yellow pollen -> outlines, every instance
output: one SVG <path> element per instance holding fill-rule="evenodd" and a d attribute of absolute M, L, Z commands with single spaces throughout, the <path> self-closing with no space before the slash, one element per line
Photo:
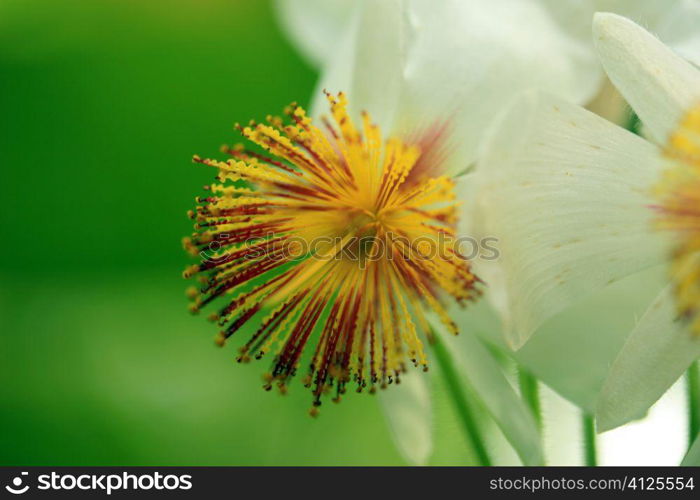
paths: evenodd
<path fill-rule="evenodd" d="M 424 312 L 431 309 L 454 334 L 458 333 L 445 308 L 446 298 L 463 305 L 479 296 L 476 276 L 471 272 L 470 263 L 450 246 L 456 225 L 456 205 L 452 179 L 438 174 L 440 165 L 428 165 L 428 159 L 441 157 L 396 137 L 386 139 L 367 113 L 362 113 L 362 124 L 358 129 L 348 112 L 346 95 L 327 95 L 331 117 L 317 127 L 302 108 L 293 104 L 286 109 L 287 121 L 268 116 L 267 123 L 238 127 L 248 144 L 221 148 L 231 158 L 221 161 L 194 157 L 194 161 L 217 169 L 217 182 L 205 187 L 207 194 L 197 198 L 198 207 L 189 214 L 195 222 L 195 233 L 182 242 L 189 253 L 202 258 L 200 263 L 185 270 L 185 278 L 200 276 L 202 287 L 187 289 L 193 313 L 218 300 L 221 308 L 210 317 L 223 329 L 216 341 L 222 345 L 240 329 L 247 335 L 239 360 L 259 359 L 272 351 L 274 359 L 264 386 L 268 390 L 276 385 L 284 394 L 297 371 L 303 369 L 302 383 L 313 391 L 313 416 L 324 395 L 333 393 L 332 399 L 339 402 L 349 382 L 355 384 L 357 392 L 372 391 L 398 381 L 408 362 L 427 370 L 427 359 L 423 346 L 431 328 Z"/>
<path fill-rule="evenodd" d="M 689 111 L 681 121 L 679 127 L 671 136 L 665 151 L 669 166 L 655 189 L 655 193 L 660 203 L 659 209 L 660 215 L 657 222 L 659 228 L 674 231 L 675 242 L 670 269 L 670 274 L 674 287 L 678 314 L 690 322 L 691 331 L 696 335 L 700 335 L 700 280 L 700 105 Z"/>

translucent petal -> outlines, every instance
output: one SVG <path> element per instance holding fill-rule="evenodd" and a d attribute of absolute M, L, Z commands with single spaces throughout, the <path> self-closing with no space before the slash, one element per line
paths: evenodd
<path fill-rule="evenodd" d="M 617 427 L 634 419 L 642 417 L 650 406 L 655 403 L 684 372 L 692 362 L 700 356 L 700 338 L 692 336 L 686 324 L 677 318 L 672 288 L 668 286 L 651 305 L 627 340 L 611 368 L 599 400 L 597 410 L 598 429 L 604 431 Z"/>
<path fill-rule="evenodd" d="M 596 13 L 593 24 L 594 38 L 601 61 L 611 80 L 627 100 L 648 128 L 654 139 L 664 145 L 670 133 L 676 128 L 680 119 L 690 107 L 700 102 L 700 70 L 675 53 L 647 31 L 628 19 L 614 14 L 606 13 Z"/>
<path fill-rule="evenodd" d="M 668 282 L 665 266 L 661 265 L 628 277 L 595 293 L 547 321 L 521 349 L 509 353 L 517 362 L 564 398 L 589 413 L 594 413 L 601 389 L 613 362 L 633 328 L 659 290 Z M 455 310 L 451 312 L 461 331 L 477 333 L 482 339 L 506 352 L 510 351 L 504 340 L 498 315 L 489 304 L 492 283 L 487 279 L 488 287 L 486 296 L 477 304 L 462 311 Z"/>
<path fill-rule="evenodd" d="M 585 110 L 541 93 L 529 92 L 522 96 L 510 110 L 500 118 L 485 141 L 483 152 L 477 171 L 480 184 L 478 210 L 474 216 L 481 234 L 496 237 L 500 255 L 497 262 L 504 298 L 500 306 L 507 337 L 513 347 L 518 348 L 549 318 L 593 292 L 626 276 L 665 260 L 667 244 L 664 238 L 651 230 L 650 187 L 656 182 L 661 163 L 655 146 Z"/>
<path fill-rule="evenodd" d="M 700 436 L 697 436 L 691 447 L 684 458 L 681 464 L 683 466 L 693 466 L 695 467 L 700 466 Z"/>
<path fill-rule="evenodd" d="M 499 364 L 474 334 L 466 330 L 456 337 L 446 332 L 444 328 L 435 323 L 434 328 L 451 353 L 456 367 L 462 378 L 462 383 L 470 387 L 480 398 L 508 441 L 518 454 L 524 465 L 534 466 L 543 464 L 541 436 L 531 413 L 517 394 L 506 378 Z"/>
<path fill-rule="evenodd" d="M 332 55 L 339 38 L 339 34 L 345 30 L 352 16 L 352 9 L 357 4 L 357 0 L 276 0 L 276 11 L 282 27 L 295 45 L 309 61 L 318 66 L 326 62 Z"/>
<path fill-rule="evenodd" d="M 316 115 L 325 108 L 323 89 L 336 93 L 342 91 L 348 93 L 353 113 L 356 117 L 362 110 L 368 111 L 375 122 L 381 126 L 384 132 L 391 132 L 398 99 L 403 83 L 403 70 L 406 54 L 406 46 L 410 38 L 405 2 L 398 0 L 384 0 L 380 2 L 362 2 L 349 26 L 348 30 L 340 36 L 341 40 L 336 48 L 330 61 L 325 66 L 313 98 L 312 110 Z"/>
<path fill-rule="evenodd" d="M 518 0 L 464 1 L 393 0 L 371 3 L 371 8 L 363 9 L 349 37 L 337 49 L 325 70 L 319 87 L 333 91 L 342 90 L 350 93 L 359 110 L 366 109 L 386 131 L 401 134 L 414 134 L 444 127 L 447 146 L 451 154 L 445 169 L 451 173 L 462 172 L 475 160 L 477 149 L 487 125 L 517 92 L 529 88 L 542 88 L 577 102 L 586 102 L 595 95 L 602 78 L 602 71 L 590 41 L 589 21 L 593 13 L 592 5 L 571 0 L 542 0 L 523 2 Z"/>
<path fill-rule="evenodd" d="M 682 56 L 698 65 L 700 61 L 700 32 L 697 28 L 700 23 L 700 3 L 696 0 L 666 0 L 662 2 L 655 0 L 596 0 L 595 4 L 598 11 L 605 12 L 613 12 L 628 18 L 641 25 L 653 33 Z"/>
<path fill-rule="evenodd" d="M 409 370 L 406 374 L 402 375 L 400 384 L 392 386 L 379 392 L 379 399 L 389 428 L 393 439 L 399 451 L 408 462 L 413 465 L 426 465 L 432 451 L 432 410 L 430 394 L 428 383 L 429 378 L 416 370 Z"/>
<path fill-rule="evenodd" d="M 485 127 L 518 91 L 530 88 L 548 90 L 567 99 L 583 104 L 594 96 L 602 79 L 602 73 L 591 46 L 588 21 L 594 12 L 587 4 L 574 1 L 544 1 L 492 0 L 488 2 L 456 0 L 431 1 L 414 0 L 408 2 L 408 12 L 413 34 L 409 42 L 397 123 L 398 130 L 409 132 L 445 124 L 451 137 L 449 143 L 452 153 L 450 172 L 461 172 L 474 162 Z"/>

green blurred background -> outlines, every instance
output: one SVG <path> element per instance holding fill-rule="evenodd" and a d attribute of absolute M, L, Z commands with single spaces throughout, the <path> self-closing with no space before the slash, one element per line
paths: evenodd
<path fill-rule="evenodd" d="M 278 29 L 270 1 L 253 0 L 1 0 L 0 5 L 0 157 L 2 173 L 0 184 L 2 244 L 0 251 L 0 464 L 9 465 L 193 464 L 208 465 L 401 464 L 375 400 L 370 396 L 350 397 L 338 406 L 325 405 L 321 419 L 308 418 L 309 396 L 301 387 L 285 397 L 262 392 L 260 378 L 265 362 L 243 366 L 234 363 L 235 350 L 214 348 L 212 325 L 187 313 L 181 271 L 188 262 L 179 240 L 192 229 L 185 213 L 211 173 L 190 163 L 191 154 L 216 155 L 220 144 L 234 140 L 233 123 L 276 113 L 292 100 L 308 102 L 317 75 L 291 48 Z M 472 460 L 447 401 L 437 386 L 434 464 L 465 464 Z"/>

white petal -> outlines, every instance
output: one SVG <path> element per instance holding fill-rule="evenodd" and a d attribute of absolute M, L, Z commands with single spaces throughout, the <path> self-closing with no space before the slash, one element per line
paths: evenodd
<path fill-rule="evenodd" d="M 594 96 L 602 79 L 602 72 L 590 42 L 589 24 L 593 11 L 587 4 L 575 1 L 549 1 L 491 0 L 487 2 L 471 0 L 411 0 L 409 4 L 409 15 L 414 35 L 409 42 L 404 85 L 399 106 L 400 112 L 398 127 L 403 131 L 413 131 L 447 123 L 452 139 L 449 144 L 453 154 L 450 172 L 461 172 L 473 162 L 485 128 L 516 92 L 530 88 L 544 89 L 576 102 L 586 102 Z"/>
<path fill-rule="evenodd" d="M 282 27 L 292 41 L 307 59 L 315 65 L 320 66 L 330 58 L 339 39 L 339 34 L 343 33 L 352 17 L 352 8 L 357 4 L 357 0 L 276 0 L 276 10 Z"/>
<path fill-rule="evenodd" d="M 687 414 L 687 396 L 683 381 L 679 381 L 670 388 L 641 420 L 635 421 L 598 436 L 597 443 L 600 457 L 599 465 L 632 467 L 645 466 L 677 466 L 688 448 L 688 434 L 683 415 Z"/>
<path fill-rule="evenodd" d="M 698 436 L 684 458 L 681 464 L 683 466 L 692 466 L 696 467 L 700 466 L 700 436 Z"/>
<path fill-rule="evenodd" d="M 700 66 L 700 30 L 697 29 L 700 24 L 700 2 L 696 0 L 676 0 L 672 8 L 667 9 L 665 16 L 659 20 L 654 30 L 660 38 L 684 58 L 692 62 L 697 66 Z"/>
<path fill-rule="evenodd" d="M 611 368 L 598 403 L 597 414 L 598 430 L 603 431 L 611 429 L 643 416 L 649 407 L 658 400 L 700 354 L 700 338 L 693 337 L 685 324 L 677 319 L 672 289 L 669 285 L 651 305 L 630 336 Z"/>
<path fill-rule="evenodd" d="M 506 379 L 498 363 L 484 346 L 471 332 L 467 331 L 455 336 L 445 331 L 443 327 L 435 323 L 434 328 L 452 355 L 454 363 L 462 379 L 462 383 L 471 388 L 480 398 L 508 441 L 518 454 L 524 465 L 533 466 L 543 464 L 541 436 L 531 413 Z"/>
<path fill-rule="evenodd" d="M 379 392 L 379 399 L 394 441 L 399 451 L 408 462 L 413 465 L 426 465 L 432 451 L 432 410 L 430 394 L 428 383 L 429 377 L 413 370 L 401 376 L 401 383 L 388 388 Z"/>
<path fill-rule="evenodd" d="M 612 12 L 626 17 L 639 24 L 658 36 L 661 40 L 685 58 L 700 65 L 700 32 L 697 28 L 700 23 L 700 1 L 696 0 L 629 0 L 596 0 L 596 10 L 603 12 Z"/>
<path fill-rule="evenodd" d="M 482 183 L 476 218 L 482 234 L 497 237 L 500 257 L 496 264 L 501 268 L 506 300 L 502 311 L 506 333 L 512 346 L 518 348 L 549 318 L 589 294 L 632 273 L 664 260 L 666 246 L 663 238 L 651 229 L 648 189 L 656 181 L 661 165 L 656 147 L 634 135 L 581 108 L 539 93 L 527 93 L 498 121 L 485 141 L 483 153 L 477 171 Z"/>
<path fill-rule="evenodd" d="M 639 318 L 662 285 L 666 273 L 663 265 L 631 276 L 594 294 L 546 323 L 530 341 L 515 354 L 516 359 L 561 395 L 589 413 L 594 413 L 597 401 L 610 367 Z"/>
<path fill-rule="evenodd" d="M 363 9 L 350 41 L 340 47 L 326 68 L 320 87 L 348 92 L 351 105 L 369 111 L 382 127 L 396 126 L 385 131 L 396 134 L 415 134 L 437 126 L 447 125 L 452 160 L 447 167 L 448 172 L 461 172 L 474 161 L 477 147 L 489 122 L 517 91 L 534 87 L 549 90 L 568 99 L 584 103 L 594 96 L 602 78 L 602 71 L 590 41 L 589 25 L 593 10 L 589 5 L 573 0 L 536 0 L 525 2 L 518 0 L 494 0 L 487 2 L 471 0 L 444 0 L 440 2 L 425 0 L 384 0 L 370 3 L 371 7 Z"/>
<path fill-rule="evenodd" d="M 690 107 L 700 102 L 700 70 L 676 54 L 648 32 L 628 19 L 614 14 L 604 13 L 596 13 L 594 20 L 594 38 L 601 61 L 610 78 L 649 129 L 654 139 L 661 143 L 665 143 L 669 135 L 676 127 L 680 119 Z"/>
<path fill-rule="evenodd" d="M 590 296 L 550 320 L 519 350 L 510 354 L 515 360 L 561 396 L 589 413 L 594 413 L 601 390 L 609 369 L 630 333 L 648 306 L 668 280 L 665 265 L 660 265 L 628 277 Z M 473 332 L 489 343 L 497 346 L 505 351 L 509 351 L 501 332 L 501 326 L 496 313 L 488 304 L 493 284 L 488 278 L 487 295 L 477 304 L 464 310 L 451 311 L 451 315 L 463 332 Z M 477 275 L 482 270 L 479 265 Z"/>
<path fill-rule="evenodd" d="M 362 2 L 342 39 L 331 61 L 326 65 L 315 93 L 312 108 L 313 114 L 318 115 L 326 112 L 327 106 L 322 90 L 327 90 L 334 93 L 343 91 L 348 94 L 351 111 L 356 117 L 361 110 L 368 111 L 375 122 L 379 124 L 386 133 L 391 131 L 398 98 L 401 91 L 406 48 L 410 36 L 405 4 L 402 0 L 384 0 L 377 2 Z"/>

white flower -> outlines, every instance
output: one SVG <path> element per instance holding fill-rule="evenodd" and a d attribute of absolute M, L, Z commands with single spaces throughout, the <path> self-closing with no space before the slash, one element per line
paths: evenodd
<path fill-rule="evenodd" d="M 599 92 L 604 75 L 598 62 L 590 36 L 590 23 L 594 11 L 615 12 L 643 24 L 685 58 L 700 65 L 700 34 L 696 28 L 700 21 L 700 0 L 493 0 L 486 2 L 479 0 L 443 0 L 436 2 L 421 0 L 407 0 L 403 3 L 407 15 L 405 27 L 415 31 L 414 46 L 405 48 L 405 53 L 414 52 L 413 66 L 423 68 L 425 63 L 434 62 L 429 66 L 444 66 L 444 85 L 483 81 L 485 75 L 498 86 L 507 85 L 500 77 L 522 72 L 522 64 L 530 65 L 536 57 L 532 73 L 524 72 L 520 77 L 526 80 L 517 83 L 537 83 L 569 100 L 585 104 Z M 355 47 L 368 42 L 373 46 L 360 50 L 377 50 L 381 38 L 372 39 L 366 34 L 359 34 L 353 26 L 362 7 L 363 0 L 277 0 L 280 23 L 290 38 L 310 62 L 319 67 L 342 66 L 348 71 L 362 70 L 363 62 L 361 52 L 347 59 L 348 51 L 338 48 L 346 37 L 354 38 Z M 370 8 L 380 13 L 386 0 L 372 0 Z M 457 74 L 468 66 L 470 75 L 466 80 Z M 381 81 L 383 72 L 370 78 L 372 82 Z M 440 88 L 429 89 L 431 101 Z M 479 74 L 488 71 L 490 75 Z"/>
<path fill-rule="evenodd" d="M 320 89 L 347 91 L 355 112 L 366 108 L 386 131 L 402 135 L 448 126 L 446 150 L 451 153 L 445 166 L 453 173 L 463 172 L 475 161 L 487 124 L 517 91 L 532 87 L 546 90 L 568 100 L 587 104 L 598 92 L 604 76 L 590 40 L 590 20 L 602 1 L 554 0 L 495 0 L 488 2 L 469 0 L 433 2 L 425 0 L 376 0 L 367 2 L 346 0 L 277 0 L 283 25 L 308 59 L 322 68 L 322 79 L 314 95 L 321 99 Z M 491 356 L 470 336 L 463 334 L 457 339 L 447 339 L 464 353 L 459 368 L 479 393 L 522 457 L 540 459 L 534 426 L 520 405 L 513 401 L 513 392 Z M 517 359 L 564 396 L 589 410 L 607 361 L 596 354 L 598 345 L 577 345 L 576 349 L 588 355 L 577 358 L 582 364 L 594 359 L 598 365 L 582 374 L 575 363 L 551 353 L 568 340 L 551 333 L 540 335 L 515 355 Z M 667 32 L 670 42 L 689 53 L 700 41 L 694 37 L 693 20 L 700 18 L 696 2 L 667 2 L 665 10 L 655 9 L 654 1 L 604 1 L 607 9 L 620 10 Z M 416 401 L 413 413 L 401 410 L 407 399 L 384 405 L 395 429 L 415 429 L 408 440 L 406 432 L 396 432 L 401 450 L 412 462 L 423 463 L 431 451 L 429 394 L 423 378 L 417 378 L 407 398 Z M 476 312 L 470 307 L 460 321 L 467 329 L 497 343 L 501 338 L 492 336 L 500 327 L 485 303 L 479 305 Z M 566 324 L 570 339 L 575 339 L 575 329 Z M 472 187 L 465 181 L 462 192 L 469 193 Z M 479 377 L 481 373 L 499 373 L 493 377 Z M 324 109 L 316 103 L 314 111 Z"/>
<path fill-rule="evenodd" d="M 438 2 L 423 0 L 385 0 L 362 2 L 346 14 L 348 24 L 335 23 L 332 37 L 311 58 L 322 63 L 322 75 L 315 97 L 323 99 L 321 89 L 346 92 L 354 115 L 366 109 L 386 134 L 402 137 L 434 137 L 441 142 L 439 167 L 452 174 L 464 173 L 475 161 L 486 126 L 517 92 L 529 88 L 542 88 L 568 99 L 585 102 L 596 93 L 600 78 L 597 61 L 592 51 L 585 48 L 586 30 L 581 29 L 580 18 L 592 19 L 592 7 L 574 2 L 529 2 L 498 0 L 487 3 L 457 0 Z M 499 364 L 469 329 L 478 321 L 468 307 L 461 335 L 457 338 L 444 337 L 444 341 L 451 348 L 462 376 L 473 388 L 526 464 L 542 462 L 539 434 L 534 420 L 505 377 Z M 398 430 L 399 446 L 412 462 L 423 463 L 431 451 L 430 408 L 426 377 L 415 377 L 412 382 L 400 386 L 405 395 L 387 392 L 384 406 L 394 429 L 413 429 L 410 433 Z M 316 41 L 319 31 L 308 27 L 296 27 L 295 34 L 306 32 Z M 314 114 L 323 113 L 324 106 L 315 102 Z M 412 411 L 405 411 L 406 401 L 415 401 Z M 283 5 L 283 12 L 289 12 L 290 5 Z M 293 3 L 301 9 L 304 2 Z"/>
<path fill-rule="evenodd" d="M 683 285 L 695 268 L 678 268 L 678 258 L 689 255 L 683 245 L 689 233 L 667 209 L 678 193 L 676 183 L 660 180 L 671 164 L 680 164 L 680 169 L 698 168 L 698 158 L 678 148 L 700 148 L 699 119 L 690 112 L 700 103 L 700 71 L 632 21 L 613 14 L 597 14 L 594 19 L 594 37 L 600 57 L 609 77 L 641 118 L 656 143 L 648 142 L 579 107 L 540 93 L 527 93 L 501 118 L 486 140 L 479 169 L 483 185 L 479 204 L 483 230 L 500 235 L 502 256 L 497 273 L 503 281 L 505 293 L 499 304 L 511 344 L 519 348 L 549 319 L 585 297 L 629 275 L 657 265 L 672 264 L 674 286 L 666 286 L 639 321 L 612 364 L 597 404 L 598 430 L 607 430 L 641 416 L 700 354 L 700 339 L 687 322 L 677 319 L 680 311 L 692 317 Z M 599 351 L 600 358 L 611 361 L 619 350 L 620 332 L 610 328 L 603 332 L 610 335 L 609 348 Z M 666 218 L 667 226 L 676 228 L 676 232 L 654 227 Z M 700 194 L 700 183 L 688 187 Z M 589 308 L 589 318 L 599 312 Z M 652 207 L 661 204 L 661 213 Z"/>
<path fill-rule="evenodd" d="M 280 21 L 288 36 L 307 59 L 312 63 L 319 66 L 332 57 L 335 46 L 352 17 L 354 7 L 359 3 L 355 0 L 277 0 L 277 11 Z"/>
<path fill-rule="evenodd" d="M 643 26 L 649 31 L 657 35 L 662 41 L 685 59 L 690 61 L 697 65 L 700 64 L 700 31 L 698 25 L 700 18 L 700 1 L 696 0 L 592 0 L 597 11 L 615 13 L 632 20 Z"/>

